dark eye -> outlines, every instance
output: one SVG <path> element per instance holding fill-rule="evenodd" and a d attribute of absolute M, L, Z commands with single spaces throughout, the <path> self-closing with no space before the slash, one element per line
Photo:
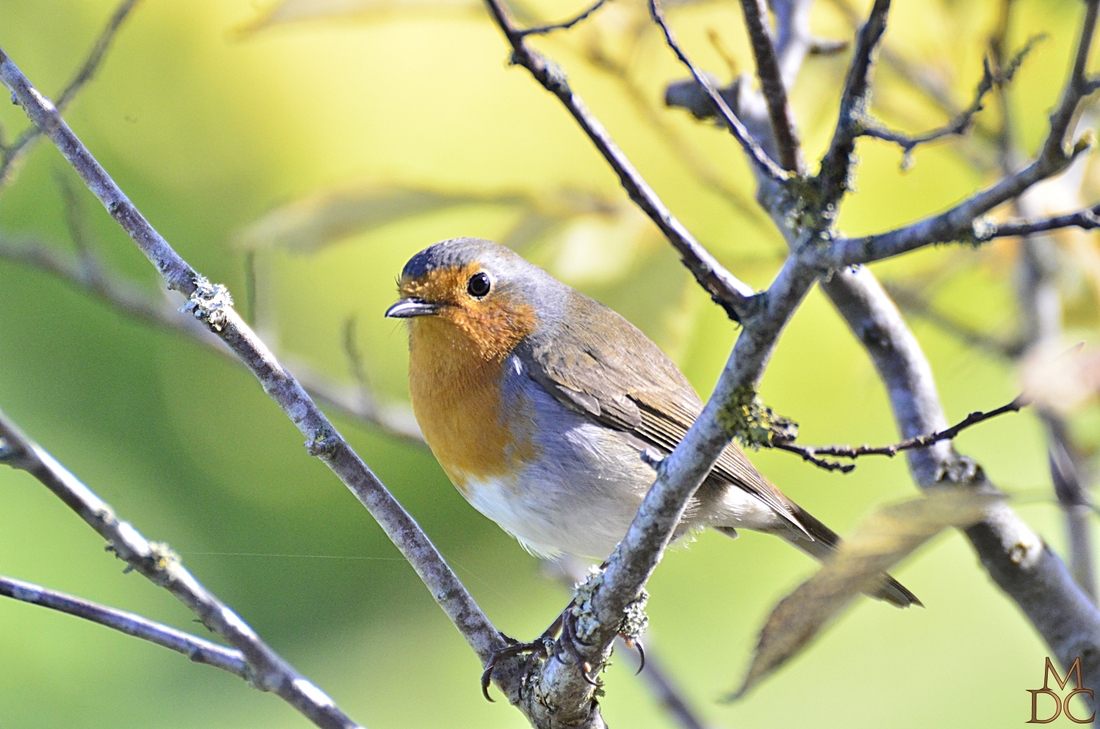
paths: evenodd
<path fill-rule="evenodd" d="M 490 292 L 491 284 L 489 276 L 484 272 L 480 272 L 473 275 L 469 280 L 467 286 L 467 290 L 470 295 L 476 298 L 483 298 Z"/>

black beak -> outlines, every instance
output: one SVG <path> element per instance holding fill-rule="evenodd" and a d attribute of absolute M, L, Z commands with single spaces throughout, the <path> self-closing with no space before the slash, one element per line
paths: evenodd
<path fill-rule="evenodd" d="M 385 313 L 385 317 L 396 318 L 411 318 L 415 317 L 436 314 L 439 310 L 439 305 L 430 303 L 418 298 L 405 298 L 400 300 L 387 309 Z"/>

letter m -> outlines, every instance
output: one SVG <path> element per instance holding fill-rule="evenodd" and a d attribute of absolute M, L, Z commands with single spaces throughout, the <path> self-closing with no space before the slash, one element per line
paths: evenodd
<path fill-rule="evenodd" d="M 1054 665 L 1049 657 L 1047 657 L 1044 674 L 1044 689 L 1049 689 L 1049 679 L 1052 674 L 1061 691 L 1065 689 L 1070 679 L 1071 675 L 1075 675 L 1076 683 L 1077 687 L 1083 687 L 1080 664 L 1080 657 L 1076 657 L 1074 661 L 1068 670 L 1064 679 L 1060 677 Z"/>

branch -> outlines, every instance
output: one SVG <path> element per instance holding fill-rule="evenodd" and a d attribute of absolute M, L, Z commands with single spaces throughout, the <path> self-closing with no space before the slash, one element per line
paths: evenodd
<path fill-rule="evenodd" d="M 226 605 L 205 589 L 182 565 L 177 555 L 164 543 L 150 542 L 132 525 L 117 518 L 113 509 L 35 443 L 26 438 L 4 413 L 0 411 L 0 460 L 15 469 L 25 471 L 46 486 L 108 542 L 111 551 L 155 584 L 164 587 L 200 618 L 202 623 L 240 651 L 248 666 L 248 681 L 257 688 L 277 694 L 316 725 L 325 729 L 359 729 L 359 725 L 338 709 L 331 699 L 299 673 L 260 639 L 254 631 Z"/>
<path fill-rule="evenodd" d="M 1066 155 L 1064 147 L 1065 137 L 1081 100 L 1096 90 L 1096 84 L 1087 78 L 1085 69 L 1090 53 L 1100 10 L 1100 4 L 1095 0 L 1089 0 L 1086 4 L 1086 10 L 1070 76 L 1064 87 L 1061 102 L 1050 118 L 1050 127 L 1051 131 L 1046 140 L 1041 154 L 1042 158 L 1057 158 Z"/>
<path fill-rule="evenodd" d="M 781 165 L 785 170 L 801 174 L 805 173 L 805 163 L 793 114 L 788 100 L 786 87 L 781 72 L 779 60 L 767 23 L 768 9 L 765 0 L 740 0 L 756 63 L 757 73 L 767 105 Z"/>
<path fill-rule="evenodd" d="M 942 75 L 926 65 L 920 64 L 909 59 L 900 54 L 889 45 L 883 44 L 879 49 L 881 63 L 898 75 L 907 83 L 933 103 L 949 118 L 957 116 L 962 110 L 953 98 L 949 84 L 945 83 Z M 853 29 L 859 30 L 861 18 L 858 12 L 848 0 L 831 0 L 831 4 L 839 10 Z M 976 128 L 982 137 L 989 138 L 993 135 L 979 123 Z"/>
<path fill-rule="evenodd" d="M 186 309 L 203 322 L 247 365 L 265 389 L 306 437 L 306 450 L 321 459 L 359 499 L 417 572 L 431 594 L 484 663 L 505 643 L 425 534 L 342 437 L 297 382 L 235 312 L 225 287 L 212 285 L 187 264 L 138 211 L 60 117 L 53 105 L 32 86 L 8 56 L 0 49 L 0 77 L 34 123 L 51 139 L 116 221 L 126 231 L 167 282 L 168 288 L 182 292 L 190 300 Z M 502 666 L 502 676 L 519 669 L 513 660 Z"/>
<path fill-rule="evenodd" d="M 965 531 L 990 576 L 1020 608 L 1065 668 L 1081 657 L 1085 685 L 1093 685 L 1100 674 L 1100 613 L 1081 591 L 1061 561 L 1005 503 L 994 506 L 986 519 Z M 912 333 L 874 277 L 866 268 L 838 272 L 821 285 L 870 355 L 886 387 L 900 433 L 906 438 L 943 429 L 946 424 L 929 364 Z M 906 451 L 910 470 L 918 485 L 925 490 L 949 486 L 984 489 L 993 488 L 979 465 L 955 452 L 950 442 L 940 442 L 928 447 Z"/>
<path fill-rule="evenodd" d="M 0 575 L 0 595 L 76 616 L 183 654 L 194 662 L 212 666 L 249 680 L 250 670 L 241 651 L 227 648 L 209 641 L 132 613 L 108 607 L 36 585 Z"/>
<path fill-rule="evenodd" d="M 857 447 L 836 445 L 830 446 L 799 446 L 791 442 L 777 441 L 771 447 L 801 455 L 803 459 L 827 470 L 838 470 L 847 473 L 855 468 L 855 464 L 841 464 L 824 460 L 819 456 L 827 456 L 854 459 L 867 455 L 883 455 L 892 458 L 900 452 L 928 447 L 941 441 L 952 440 L 964 430 L 977 424 L 1004 414 L 1018 411 L 1029 404 L 1022 394 L 1006 405 L 987 412 L 977 411 L 970 413 L 963 420 L 948 428 L 912 437 L 895 444 L 884 446 L 869 446 L 865 445 Z"/>
<path fill-rule="evenodd" d="M 689 69 L 696 81 L 705 91 L 708 98 L 741 146 L 758 176 L 774 184 L 783 185 L 788 179 L 790 174 L 773 162 L 733 112 L 726 101 L 712 84 L 709 78 L 694 65 L 678 44 L 657 0 L 649 0 L 649 7 L 651 15 L 664 33 L 667 44 L 681 62 Z"/>
<path fill-rule="evenodd" d="M 828 269 L 832 269 L 880 260 L 932 244 L 960 241 L 980 244 L 990 238 L 990 226 L 979 218 L 984 214 L 1010 200 L 1017 198 L 1033 185 L 1065 170 L 1077 156 L 1088 150 L 1092 142 L 1090 136 L 1082 137 L 1067 150 L 1065 142 L 1073 116 L 1083 98 L 1094 90 L 1084 73 L 1084 66 L 1091 46 L 1098 13 L 1097 0 L 1090 0 L 1087 7 L 1070 78 L 1067 82 L 1059 106 L 1050 118 L 1050 131 L 1037 158 L 1020 172 L 1002 179 L 987 189 L 972 196 L 945 212 L 893 231 L 859 238 L 839 238 L 830 245 L 806 251 L 808 263 Z"/>
<path fill-rule="evenodd" d="M 830 41 L 817 38 L 812 34 L 810 27 L 810 15 L 812 10 L 813 0 L 771 0 L 768 4 L 774 13 L 776 34 L 775 45 L 780 71 L 780 78 L 785 87 L 789 88 L 793 86 L 804 61 L 807 55 L 829 55 L 846 49 L 850 45 L 848 41 Z"/>
<path fill-rule="evenodd" d="M 754 310 L 754 290 L 727 271 L 691 234 L 664 204 L 611 138 L 607 131 L 579 97 L 570 88 L 564 72 L 549 60 L 526 45 L 524 36 L 503 4 L 503 0 L 486 0 L 487 7 L 512 49 L 512 62 L 525 67 L 539 83 L 561 101 L 618 176 L 621 184 L 632 201 L 649 216 L 679 253 L 684 264 L 716 303 L 722 306 L 731 319 L 739 321 Z"/>
<path fill-rule="evenodd" d="M 1055 494 L 1063 512 L 1066 523 L 1071 567 L 1075 581 L 1095 604 L 1098 595 L 1092 533 L 1089 515 L 1093 508 L 1091 497 L 1082 480 L 1083 469 L 1078 451 L 1074 446 L 1066 422 L 1060 417 L 1051 413 L 1041 413 L 1048 432 L 1048 455 Z"/>
<path fill-rule="evenodd" d="M 1007 237 L 1024 237 L 1040 233 L 1072 227 L 1088 230 L 1100 228 L 1100 205 L 1095 205 L 1086 209 L 1064 215 L 1034 220 L 1011 221 L 1004 223 L 990 223 L 986 235 L 988 239 Z"/>
<path fill-rule="evenodd" d="M 1076 146 L 1067 154 L 1050 158 L 1042 156 L 1018 173 L 1001 180 L 985 190 L 974 195 L 945 212 L 889 232 L 856 238 L 838 237 L 830 245 L 805 251 L 807 263 L 826 269 L 836 269 L 886 259 L 930 245 L 953 242 L 979 244 L 988 241 L 996 226 L 981 219 L 984 214 L 1017 197 L 1035 184 L 1064 170 L 1080 154 L 1089 148 L 1083 143 Z"/>
<path fill-rule="evenodd" d="M 1014 600 L 1066 669 L 1081 656 L 1086 685 L 1094 684 L 1100 674 L 1100 613 L 1078 587 L 1059 559 L 1027 525 L 1005 503 L 994 506 L 986 519 L 965 531 L 982 562 L 997 584 Z M 837 270 L 820 284 L 872 358 L 888 392 L 898 427 L 904 439 L 941 430 L 947 426 L 927 358 L 887 295 L 867 268 Z M 922 490 L 951 485 L 963 488 L 993 489 L 978 465 L 955 452 L 949 441 L 942 441 L 926 447 L 907 451 L 909 469 Z M 853 68 L 856 73 L 850 71 L 846 88 L 857 92 L 844 94 L 844 99 L 865 98 L 872 41 L 882 33 L 869 21 L 859 35 Z M 887 3 L 876 2 L 871 19 L 884 22 Z M 1095 22 L 1097 0 L 1091 0 L 1085 25 Z M 850 153 L 833 157 L 847 169 Z M 840 185 L 837 203 L 847 177 L 847 172 L 835 181 Z M 842 123 L 833 142 L 843 142 Z M 801 242 L 791 233 L 788 238 L 793 247 Z M 1081 37 L 1091 37 L 1091 30 L 1085 29 Z"/>
<path fill-rule="evenodd" d="M 61 93 L 56 104 L 59 113 L 63 112 L 82 89 L 94 77 L 107 53 L 118 31 L 139 0 L 122 0 L 98 38 L 91 52 L 73 78 Z M 37 127 L 31 126 L 19 135 L 10 145 L 4 146 L 0 145 L 0 191 L 6 186 L 17 163 L 29 150 L 31 144 L 40 136 L 41 132 Z"/>
<path fill-rule="evenodd" d="M 539 26 L 517 30 L 518 35 L 522 38 L 531 35 L 545 35 L 560 30 L 567 30 L 582 22 L 606 4 L 610 0 L 597 0 L 597 2 L 583 12 L 569 20 L 554 24 Z"/>
<path fill-rule="evenodd" d="M 960 136 L 966 134 L 972 127 L 979 112 L 983 110 L 984 97 L 995 88 L 1002 88 L 1011 81 L 1026 56 L 1040 40 L 1045 39 L 1044 35 L 1036 35 L 1031 37 L 1021 50 L 1016 53 L 1005 66 L 994 72 L 988 58 L 983 59 L 983 74 L 975 90 L 971 104 L 943 126 L 917 135 L 911 136 L 888 129 L 880 122 L 865 114 L 863 135 L 894 143 L 901 147 L 904 153 L 903 168 L 910 166 L 910 154 L 917 146 L 949 136 Z"/>
<path fill-rule="evenodd" d="M 1021 317 L 1020 354 L 1027 348 L 1057 340 L 1062 336 L 1063 305 L 1059 282 L 1059 265 L 1055 242 L 1039 234 L 1065 225 L 1075 225 L 1087 230 L 1096 227 L 1096 207 L 1079 213 L 1033 222 L 997 226 L 1004 234 L 1019 234 L 1022 238 L 1018 251 L 1017 293 Z M 1062 511 L 1066 527 L 1070 567 L 1075 581 L 1093 602 L 1097 602 L 1096 572 L 1090 514 L 1091 498 L 1082 477 L 1084 472 L 1080 451 L 1074 444 L 1065 420 L 1056 412 L 1040 407 L 1039 414 L 1045 426 L 1049 466 L 1055 494 Z M 1001 168 L 1006 174 L 1016 166 L 1017 154 L 1013 141 L 1015 136 L 1012 109 L 1003 90 L 998 99 L 1001 108 L 1002 124 L 997 138 Z M 1002 5 L 998 24 L 990 45 L 995 58 L 1000 61 L 1010 28 L 1013 5 L 1006 0 Z M 1014 215 L 1025 216 L 1036 211 L 1035 202 L 1028 196 L 1014 201 Z"/>
<path fill-rule="evenodd" d="M 707 726 L 690 702 L 686 694 L 664 667 L 663 663 L 649 645 L 648 637 L 643 660 L 641 650 L 629 649 L 620 635 L 616 648 L 628 648 L 625 653 L 627 665 L 649 689 L 653 699 L 663 706 L 675 724 L 683 729 L 703 729 Z M 552 577 L 571 591 L 587 579 L 588 562 L 568 555 L 556 559 L 543 561 L 543 573 Z"/>

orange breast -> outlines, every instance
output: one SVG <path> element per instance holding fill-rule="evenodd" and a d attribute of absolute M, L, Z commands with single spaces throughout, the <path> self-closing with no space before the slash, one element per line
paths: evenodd
<path fill-rule="evenodd" d="M 533 441 L 530 405 L 525 402 L 508 403 L 507 413 L 503 407 L 500 385 L 504 372 L 504 358 L 486 360 L 479 351 L 456 332 L 452 323 L 428 315 L 410 321 L 410 394 L 415 416 L 433 453 L 454 484 L 466 495 L 469 480 L 508 476 L 522 468 L 524 463 L 537 456 L 537 448 Z"/>

